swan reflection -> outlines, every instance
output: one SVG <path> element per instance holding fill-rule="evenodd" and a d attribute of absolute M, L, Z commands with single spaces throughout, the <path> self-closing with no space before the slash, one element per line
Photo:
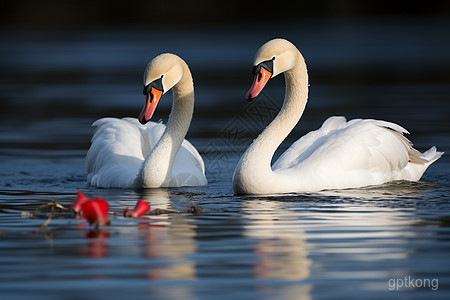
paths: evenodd
<path fill-rule="evenodd" d="M 288 211 L 283 209 L 283 202 L 256 199 L 242 202 L 243 211 L 245 218 L 243 227 L 245 236 L 256 239 L 254 251 L 257 262 L 254 267 L 254 275 L 256 278 L 271 279 L 278 279 L 297 283 L 285 286 L 283 294 L 288 295 L 296 295 L 296 299 L 309 299 L 308 293 L 311 289 L 311 284 L 301 283 L 310 276 L 310 268 L 313 262 L 308 257 L 308 250 L 309 246 L 306 240 L 306 235 L 305 231 L 297 221 L 297 217 Z"/>
<path fill-rule="evenodd" d="M 315 195 L 327 197 L 335 197 L 351 199 L 376 200 L 398 200 L 402 198 L 418 198 L 423 196 L 423 188 L 428 186 L 432 183 L 421 181 L 422 182 L 399 181 L 394 181 L 385 184 L 353 189 L 331 190 L 327 190 L 315 193 L 313 194 Z"/>
<path fill-rule="evenodd" d="M 147 270 L 146 276 L 151 279 L 192 279 L 196 278 L 195 263 L 187 257 L 194 253 L 198 247 L 194 239 L 196 234 L 196 225 L 194 225 L 194 221 L 183 214 L 163 214 L 159 215 L 151 216 L 149 220 L 144 220 L 138 224 L 139 232 L 139 236 L 144 240 L 143 255 L 151 258 L 158 263 Z M 161 208 L 166 209 L 173 206 L 173 196 L 168 193 L 166 189 L 153 189 L 144 191 L 140 198 L 151 203 L 152 208 Z"/>

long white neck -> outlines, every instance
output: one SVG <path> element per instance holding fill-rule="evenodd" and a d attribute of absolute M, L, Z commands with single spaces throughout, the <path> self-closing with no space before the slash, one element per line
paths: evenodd
<path fill-rule="evenodd" d="M 166 128 L 161 138 L 157 144 L 152 150 L 142 165 L 140 170 L 136 178 L 136 187 L 148 188 L 166 186 L 169 184 L 172 178 L 172 168 L 175 157 L 184 139 L 189 128 L 193 113 L 194 107 L 194 89 L 192 76 L 187 65 L 183 61 L 183 75 L 180 80 L 173 88 L 173 104 Z"/>
<path fill-rule="evenodd" d="M 257 191 L 261 191 L 261 186 L 268 186 L 267 180 L 275 180 L 277 175 L 272 171 L 271 164 L 272 158 L 276 150 L 298 122 L 306 106 L 308 95 L 308 77 L 306 65 L 302 56 L 298 53 L 297 63 L 289 70 L 285 72 L 285 83 L 286 87 L 285 98 L 283 105 L 278 115 L 254 141 L 241 158 L 235 170 L 233 178 L 233 186 L 236 193 L 252 193 L 253 188 Z"/>

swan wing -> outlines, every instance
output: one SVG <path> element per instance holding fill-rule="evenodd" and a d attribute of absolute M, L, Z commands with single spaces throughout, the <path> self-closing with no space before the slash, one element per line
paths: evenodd
<path fill-rule="evenodd" d="M 137 119 L 129 118 L 118 119 L 116 118 L 103 118 L 96 121 L 91 125 L 95 127 L 94 135 L 91 140 L 91 146 L 87 154 L 86 160 L 88 175 L 88 182 L 93 185 L 108 188 L 114 187 L 125 188 L 133 187 L 135 178 L 143 161 L 160 138 L 165 128 L 164 125 L 153 122 L 149 122 L 145 125 L 138 124 Z M 142 135 L 143 127 L 147 134 Z"/>
<path fill-rule="evenodd" d="M 327 185 L 331 188 L 338 188 L 374 184 L 378 184 L 392 180 L 418 180 L 431 162 L 426 156 L 413 148 L 411 143 L 403 134 L 408 132 L 400 126 L 390 122 L 367 119 L 357 119 L 346 122 L 344 117 L 332 117 L 325 121 L 321 128 L 306 135 L 293 144 L 277 161 L 273 167 L 273 171 L 291 173 L 301 173 L 308 177 L 317 179 L 317 181 Z"/>
<path fill-rule="evenodd" d="M 184 139 L 180 148 L 175 157 L 172 169 L 172 181 L 169 185 L 173 187 L 184 186 L 198 186 L 207 184 L 205 173 L 205 166 L 202 158 L 197 150 L 188 140 Z M 126 118 L 127 121 L 133 124 L 140 129 L 143 139 L 143 144 L 142 148 L 143 156 L 147 157 L 153 148 L 159 141 L 166 128 L 165 124 L 151 122 L 144 125 L 140 124 L 137 119 L 131 118 Z M 152 123 L 151 126 L 148 125 Z"/>
<path fill-rule="evenodd" d="M 137 173 L 144 159 L 142 151 L 142 137 L 138 128 L 131 123 L 123 119 L 109 118 L 103 118 L 94 122 L 95 131 L 91 141 L 91 146 L 87 154 L 86 160 L 88 175 L 88 182 L 93 185 L 101 187 L 132 187 Z"/>
<path fill-rule="evenodd" d="M 196 148 L 188 141 L 184 140 L 175 158 L 172 170 L 172 186 L 201 186 L 207 184 L 207 180 L 205 174 L 205 168 L 203 160 Z"/>
<path fill-rule="evenodd" d="M 135 179 L 143 162 L 160 139 L 165 130 L 166 126 L 161 123 L 149 122 L 144 125 L 140 124 L 136 118 L 125 118 L 121 119 L 111 118 L 102 118 L 93 123 L 95 130 L 87 156 L 86 160 L 88 175 L 88 182 L 93 185 L 108 188 L 114 187 L 125 188 L 134 187 Z M 172 173 L 173 180 L 170 186 L 203 185 L 207 183 L 205 175 L 205 169 L 203 161 L 200 155 L 193 145 L 185 139 L 175 158 Z"/>
<path fill-rule="evenodd" d="M 283 170 L 292 168 L 296 166 L 301 162 L 310 156 L 324 141 L 329 133 L 346 127 L 348 123 L 344 117 L 331 117 L 323 123 L 322 127 L 314 131 L 309 132 L 291 145 L 278 159 L 273 165 L 273 170 Z"/>

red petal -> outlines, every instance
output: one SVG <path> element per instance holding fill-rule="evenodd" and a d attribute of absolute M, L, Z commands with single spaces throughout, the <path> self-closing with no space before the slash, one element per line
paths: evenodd
<path fill-rule="evenodd" d="M 107 202 L 103 199 L 99 197 L 86 202 L 81 206 L 81 210 L 84 217 L 88 220 L 89 224 L 106 225 L 108 222 L 108 212 L 109 206 Z"/>
<path fill-rule="evenodd" d="M 125 210 L 124 215 L 125 217 L 129 217 L 138 218 L 139 217 L 150 210 L 150 205 L 146 201 L 139 199 L 135 207 L 132 211 L 129 211 L 127 207 L 126 212 Z"/>
<path fill-rule="evenodd" d="M 124 212 L 124 217 L 130 217 L 131 216 L 129 210 L 129 209 L 127 206 Z"/>
<path fill-rule="evenodd" d="M 90 200 L 90 198 L 86 197 L 81 191 L 77 191 L 77 198 L 73 203 L 72 205 L 72 209 L 77 213 L 79 213 L 81 209 L 81 206 L 86 202 Z"/>

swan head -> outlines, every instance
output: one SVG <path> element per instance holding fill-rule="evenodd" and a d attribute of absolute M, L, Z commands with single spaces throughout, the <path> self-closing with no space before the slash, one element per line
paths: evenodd
<path fill-rule="evenodd" d="M 164 53 L 151 60 L 147 66 L 144 73 L 144 87 L 143 94 L 146 95 L 146 102 L 138 118 L 141 124 L 147 123 L 151 118 L 163 94 L 164 94 L 181 80 L 183 73 L 183 68 L 182 64 L 184 61 L 179 57 L 173 54 L 168 53 Z"/>
<path fill-rule="evenodd" d="M 261 46 L 257 52 L 254 59 L 254 66 L 252 72 L 254 75 L 254 81 L 251 88 L 247 93 L 246 97 L 249 102 L 253 100 L 262 90 L 270 78 L 274 77 L 293 68 L 297 61 L 299 53 L 296 47 L 290 42 L 284 39 L 273 39 Z"/>

